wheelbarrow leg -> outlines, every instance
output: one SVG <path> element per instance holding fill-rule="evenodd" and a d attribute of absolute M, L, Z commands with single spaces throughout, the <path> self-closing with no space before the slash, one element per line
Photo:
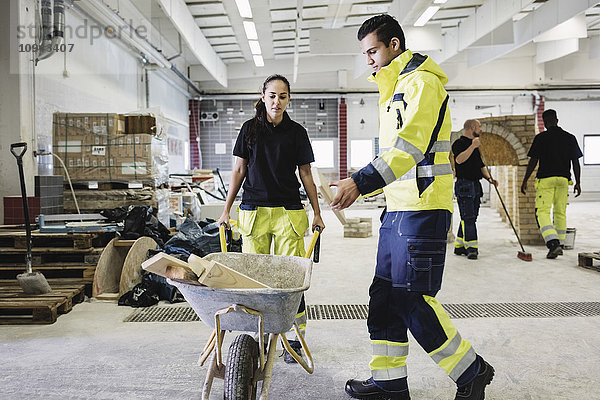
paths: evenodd
<path fill-rule="evenodd" d="M 208 342 L 206 347 L 208 347 L 212 341 L 213 347 L 211 360 L 208 369 L 206 377 L 204 382 L 202 396 L 202 400 L 209 400 L 210 393 L 212 386 L 213 381 L 215 377 L 219 378 L 224 379 L 225 371 L 225 365 L 219 364 L 218 359 L 218 351 L 214 351 L 214 343 L 217 338 L 216 331 L 217 330 L 213 331 L 215 337 L 211 336 L 211 340 Z M 220 336 L 219 334 L 221 344 L 222 342 L 225 331 L 221 331 Z M 205 347 L 205 352 L 207 350 Z"/>
<path fill-rule="evenodd" d="M 263 373 L 264 374 L 262 386 L 261 391 L 260 400 L 267 400 L 271 381 L 277 343 L 277 339 L 280 334 L 276 334 L 270 333 L 268 353 Z"/>
<path fill-rule="evenodd" d="M 306 355 L 307 361 L 306 361 L 298 354 L 292 349 L 285 335 L 286 334 L 282 334 L 282 342 L 284 347 L 296 361 L 299 364 L 310 374 L 312 374 L 314 370 L 314 365 L 312 356 L 305 341 L 303 336 L 298 327 L 296 323 L 294 323 L 293 326 L 297 337 L 301 344 L 301 346 L 304 351 Z"/>

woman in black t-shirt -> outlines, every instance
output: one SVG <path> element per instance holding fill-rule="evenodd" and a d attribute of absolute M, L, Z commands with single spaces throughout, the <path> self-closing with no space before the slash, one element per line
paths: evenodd
<path fill-rule="evenodd" d="M 301 125 L 291 120 L 285 110 L 290 100 L 290 86 L 288 80 L 280 75 L 271 75 L 263 83 L 261 99 L 256 103 L 256 116 L 243 124 L 232 153 L 237 157 L 230 181 L 229 190 L 223 212 L 219 220 L 219 224 L 225 223 L 229 227 L 229 214 L 235 198 L 243 182 L 242 202 L 238 210 L 238 220 L 237 225 L 243 239 L 242 249 L 244 253 L 270 254 L 272 244 L 276 255 L 304 256 L 304 233 L 309 225 L 307 214 L 302 205 L 299 192 L 300 185 L 296 176 L 296 167 L 299 171 L 299 175 L 313 210 L 312 231 L 318 226 L 323 230 L 325 226 L 321 217 L 316 188 L 311 172 L 310 163 L 314 161 L 313 151 L 306 131 Z M 304 298 L 303 297 L 295 320 L 299 328 L 303 333 L 306 326 L 306 318 Z M 290 345 L 298 352 L 300 348 L 300 341 L 290 341 Z M 296 361 L 285 351 L 285 361 L 291 363 Z"/>
<path fill-rule="evenodd" d="M 269 255 L 272 243 L 274 248 L 274 254 L 304 256 L 304 233 L 308 227 L 308 218 L 301 202 L 299 192 L 300 184 L 296 176 L 296 167 L 314 212 L 312 231 L 319 225 L 323 230 L 324 224 L 320 214 L 317 193 L 309 164 L 314 161 L 313 151 L 306 131 L 301 125 L 291 120 L 285 110 L 290 100 L 290 89 L 288 80 L 280 75 L 271 75 L 263 83 L 261 99 L 256 103 L 256 116 L 245 122 L 240 131 L 233 152 L 237 158 L 232 173 L 227 199 L 219 223 L 226 223 L 229 227 L 229 215 L 232 204 L 242 184 L 244 190 L 238 214 L 238 227 L 243 237 L 243 252 Z"/>

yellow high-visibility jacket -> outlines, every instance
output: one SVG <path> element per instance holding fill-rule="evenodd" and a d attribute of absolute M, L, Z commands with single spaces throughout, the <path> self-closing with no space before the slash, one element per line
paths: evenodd
<path fill-rule="evenodd" d="M 388 65 L 368 78 L 378 84 L 380 94 L 379 105 L 380 123 L 379 132 L 379 155 L 370 163 L 352 176 L 361 194 L 368 195 L 382 188 L 386 197 L 387 211 L 411 211 L 441 209 L 453 211 L 452 194 L 453 174 L 449 161 L 451 126 L 448 95 L 443 86 L 448 80 L 446 75 L 431 58 L 406 50 Z"/>

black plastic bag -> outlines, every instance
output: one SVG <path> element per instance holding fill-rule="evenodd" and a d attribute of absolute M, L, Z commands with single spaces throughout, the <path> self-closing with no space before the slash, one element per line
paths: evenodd
<path fill-rule="evenodd" d="M 127 292 L 120 297 L 118 301 L 118 306 L 146 307 L 154 305 L 159 302 L 158 283 L 147 279 L 142 279 L 142 282 L 136 285 L 131 291 Z"/>

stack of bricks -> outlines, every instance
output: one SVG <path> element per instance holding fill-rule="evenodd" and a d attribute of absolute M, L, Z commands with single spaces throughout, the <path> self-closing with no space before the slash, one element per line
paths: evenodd
<path fill-rule="evenodd" d="M 64 211 L 64 196 L 63 198 L 64 190 L 64 181 L 63 176 L 35 176 L 35 196 L 40 198 L 40 213 L 46 215 L 62 214 Z"/>
<path fill-rule="evenodd" d="M 3 198 L 4 204 L 4 225 L 20 225 L 25 223 L 23 201 L 21 196 L 6 196 Z M 28 196 L 27 198 L 28 202 L 29 220 L 30 224 L 35 224 L 35 217 L 40 214 L 40 197 Z"/>
<path fill-rule="evenodd" d="M 536 125 L 536 116 L 532 114 L 483 118 L 479 120 L 482 125 L 481 150 L 485 163 L 489 166 L 495 166 L 495 177 L 499 182 L 498 188 L 517 231 L 524 244 L 544 244 L 535 217 L 535 200 L 534 175 L 529 179 L 527 192 L 524 196 L 520 190 L 521 185 L 529 159 L 527 153 L 537 132 Z M 490 195 L 491 206 L 499 212 L 504 222 L 509 223 L 500 202 L 495 195 Z M 453 134 L 452 141 L 462 135 L 462 131 Z"/>
<path fill-rule="evenodd" d="M 35 176 L 35 196 L 28 196 L 28 206 L 30 223 L 35 224 L 36 217 L 41 214 L 48 215 L 63 213 L 63 176 Z M 22 197 L 17 195 L 15 196 L 5 196 L 3 200 L 4 202 L 4 224 L 9 225 L 20 225 L 25 223 L 23 204 Z"/>
<path fill-rule="evenodd" d="M 344 237 L 359 238 L 363 238 L 372 236 L 372 218 L 346 218 L 346 223 L 344 226 Z"/>

